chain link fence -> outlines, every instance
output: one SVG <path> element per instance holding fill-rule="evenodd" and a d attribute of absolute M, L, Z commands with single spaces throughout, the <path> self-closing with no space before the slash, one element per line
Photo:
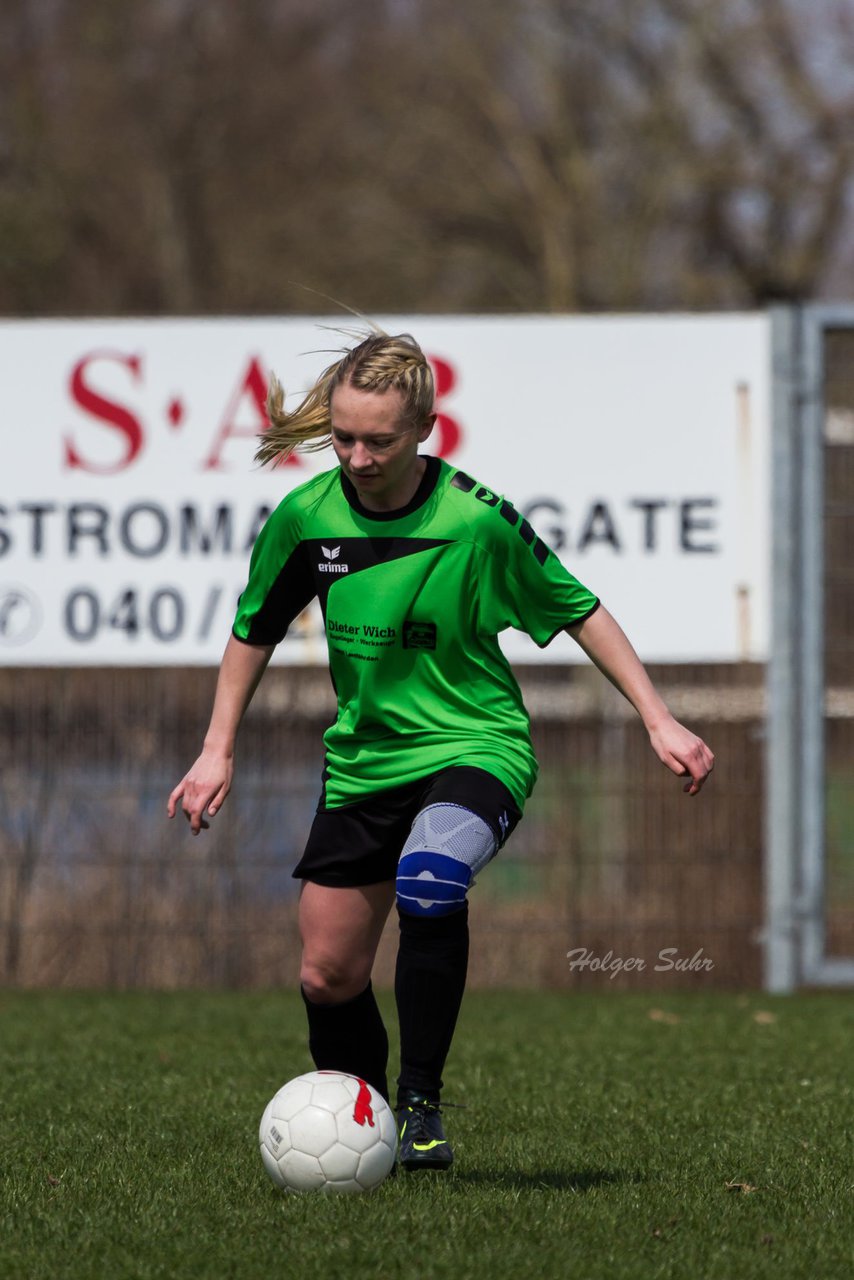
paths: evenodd
<path fill-rule="evenodd" d="M 216 678 L 210 669 L 0 670 L 3 752 L 0 794 L 0 974 L 5 985 L 99 987 L 264 987 L 295 984 L 298 972 L 297 883 L 291 876 L 316 808 L 322 759 L 321 735 L 335 708 L 326 671 L 272 667 L 265 676 L 241 730 L 234 791 L 210 830 L 193 839 L 182 817 L 167 821 L 166 797 L 198 754 Z M 542 769 L 523 822 L 472 891 L 472 983 L 482 985 L 602 987 L 758 985 L 761 974 L 763 730 L 762 668 L 749 665 L 652 669 L 675 714 L 702 735 L 718 754 L 717 772 L 701 796 L 689 799 L 653 754 L 634 712 L 593 668 L 536 668 L 520 672 Z M 393 915 L 382 943 L 376 977 L 381 985 L 392 980 L 396 925 Z"/>
<path fill-rule="evenodd" d="M 854 558 L 854 326 L 827 329 L 824 335 L 825 384 L 824 503 L 824 668 L 826 689 L 825 728 L 825 943 L 827 955 L 843 957 L 854 953 Z"/>

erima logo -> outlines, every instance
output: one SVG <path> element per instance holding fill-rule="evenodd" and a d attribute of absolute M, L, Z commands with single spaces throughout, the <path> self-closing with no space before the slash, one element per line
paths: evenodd
<path fill-rule="evenodd" d="M 341 549 L 339 544 L 339 546 L 332 548 L 321 546 L 322 553 L 327 560 L 319 563 L 317 567 L 320 572 L 333 573 L 349 573 L 349 565 L 345 563 L 333 563 L 339 557 Z"/>

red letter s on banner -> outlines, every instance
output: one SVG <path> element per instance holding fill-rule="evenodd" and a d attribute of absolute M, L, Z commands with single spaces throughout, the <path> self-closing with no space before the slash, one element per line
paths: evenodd
<path fill-rule="evenodd" d="M 144 431 L 141 423 L 128 409 L 93 390 L 86 380 L 89 365 L 98 360 L 110 360 L 128 368 L 137 382 L 141 378 L 141 357 L 110 351 L 97 351 L 82 357 L 71 371 L 70 388 L 72 398 L 82 410 L 111 428 L 120 432 L 124 439 L 124 453 L 114 465 L 98 464 L 83 457 L 67 435 L 64 440 L 64 463 L 66 467 L 82 469 L 94 474 L 111 475 L 122 471 L 136 458 L 144 443 Z"/>

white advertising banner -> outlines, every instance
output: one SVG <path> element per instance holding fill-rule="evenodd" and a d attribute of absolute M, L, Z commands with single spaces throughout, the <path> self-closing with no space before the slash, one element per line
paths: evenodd
<path fill-rule="evenodd" d="M 39 321 L 0 323 L 0 665 L 93 665 L 218 664 L 228 634 L 254 539 L 264 518 L 289 489 L 335 462 L 332 452 L 301 456 L 271 471 L 252 463 L 270 371 L 276 372 L 296 401 L 351 339 L 335 331 L 349 320 L 286 319 Z M 644 660 L 661 662 L 763 660 L 768 652 L 770 337 L 765 315 L 577 318 L 379 317 L 388 332 L 412 332 L 428 353 L 437 377 L 439 421 L 424 451 L 438 453 L 514 504 L 579 579 L 597 593 L 622 624 Z M 277 662 L 323 662 L 325 648 L 319 615 L 310 609 L 278 649 Z M 559 636 L 545 652 L 514 631 L 501 639 L 512 660 L 567 662 L 584 657 L 568 637 Z"/>

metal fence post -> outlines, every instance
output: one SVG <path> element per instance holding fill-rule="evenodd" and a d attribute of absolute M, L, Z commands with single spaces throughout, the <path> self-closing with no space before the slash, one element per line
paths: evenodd
<path fill-rule="evenodd" d="M 798 775 L 800 613 L 798 595 L 800 572 L 799 526 L 798 403 L 801 358 L 802 314 L 797 307 L 776 307 L 771 313 L 772 405 L 771 543 L 772 547 L 771 638 L 767 675 L 767 704 L 765 810 L 765 869 L 764 987 L 770 992 L 791 992 L 798 980 L 798 945 L 795 909 L 797 886 L 797 848 L 800 821 Z"/>

